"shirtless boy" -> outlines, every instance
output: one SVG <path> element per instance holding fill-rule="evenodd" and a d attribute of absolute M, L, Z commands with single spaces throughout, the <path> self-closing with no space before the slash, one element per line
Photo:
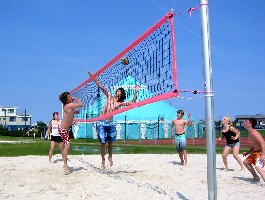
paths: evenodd
<path fill-rule="evenodd" d="M 67 158 L 70 147 L 70 140 L 69 136 L 70 130 L 72 125 L 75 112 L 75 108 L 81 107 L 82 106 L 82 102 L 78 99 L 74 97 L 71 97 L 69 92 L 62 92 L 59 96 L 60 101 L 63 103 L 63 118 L 61 123 L 58 128 L 59 133 L 61 136 L 63 140 L 65 146 L 62 152 L 62 155 L 64 164 L 63 169 L 64 167 L 65 174 L 69 174 L 70 172 L 69 168 L 67 164 Z"/>
<path fill-rule="evenodd" d="M 248 156 L 243 162 L 246 168 L 250 171 L 253 176 L 253 181 L 259 181 L 260 177 L 257 175 L 256 171 L 260 174 L 263 180 L 265 181 L 265 172 L 262 168 L 264 167 L 265 161 L 265 142 L 260 133 L 256 130 L 255 131 L 255 127 L 257 124 L 257 120 L 254 118 L 250 118 L 244 122 L 244 127 L 247 129 L 248 133 L 248 138 L 251 145 L 250 149 L 246 152 L 243 153 L 243 156 Z M 256 172 L 254 169 L 255 166 Z"/>
<path fill-rule="evenodd" d="M 110 167 L 111 166 L 113 165 L 112 156 L 112 144 L 116 139 L 117 132 L 116 131 L 116 125 L 114 121 L 113 123 L 113 115 L 111 115 L 102 120 L 97 121 L 96 126 L 96 127 L 98 138 L 101 144 L 101 155 L 102 161 L 101 166 L 104 170 L 105 168 L 105 152 L 106 142 L 108 142 L 108 152 L 109 154 L 108 159 L 110 163 Z M 138 84 L 135 88 L 135 91 L 133 100 L 129 102 L 123 102 L 126 98 L 126 94 L 124 89 L 122 88 L 118 88 L 113 96 L 105 87 L 104 89 L 104 87 L 97 78 L 93 78 L 95 82 L 105 95 L 106 95 L 107 99 L 101 113 L 102 115 L 107 114 L 113 111 L 117 110 L 122 107 L 130 105 L 136 102 L 138 91 L 140 87 Z M 92 77 L 92 73 L 88 70 L 88 74 Z"/>
<path fill-rule="evenodd" d="M 176 144 L 176 148 L 179 154 L 179 156 L 182 165 L 187 165 L 187 159 L 186 142 L 185 129 L 186 125 L 191 126 L 192 126 L 192 122 L 190 119 L 190 113 L 188 113 L 188 121 L 183 119 L 184 113 L 184 111 L 182 110 L 178 110 L 177 113 L 177 118 L 172 121 L 172 129 L 171 127 L 172 138 L 174 135 L 174 126 L 176 127 L 175 140 Z"/>

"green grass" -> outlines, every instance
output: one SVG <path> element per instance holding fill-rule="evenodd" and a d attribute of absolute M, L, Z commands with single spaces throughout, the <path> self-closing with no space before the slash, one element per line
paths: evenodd
<path fill-rule="evenodd" d="M 46 140 L 27 138 L 12 137 L 0 136 L 0 141 L 11 141 L 16 143 L 0 143 L 0 157 L 12 157 L 16 156 L 37 155 L 48 155 L 50 147 L 50 141 Z M 128 144 L 131 142 L 125 143 L 121 140 L 114 142 L 113 147 L 113 153 L 116 154 L 177 154 L 174 144 L 160 145 L 152 144 L 148 145 L 144 144 Z M 100 144 L 97 140 L 89 139 L 71 139 L 71 147 L 69 155 L 85 155 L 100 154 Z M 206 154 L 206 146 L 188 146 L 187 149 L 188 154 Z M 216 152 L 221 153 L 224 147 L 216 147 Z M 60 152 L 57 144 L 55 149 L 54 154 L 59 154 Z M 241 148 L 241 152 L 245 151 L 249 148 L 246 147 Z"/>

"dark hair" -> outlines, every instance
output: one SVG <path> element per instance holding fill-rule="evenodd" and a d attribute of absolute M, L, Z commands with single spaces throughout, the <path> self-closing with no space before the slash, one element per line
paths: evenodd
<path fill-rule="evenodd" d="M 68 96 L 70 93 L 66 91 L 67 92 L 62 92 L 59 96 L 60 101 L 64 104 L 66 104 L 68 99 Z"/>
<path fill-rule="evenodd" d="M 116 91 L 116 93 L 119 89 L 121 93 L 121 94 L 118 100 L 118 102 L 123 102 L 126 98 L 126 93 L 124 89 L 125 88 L 120 87 L 122 88 L 118 88 Z"/>
<path fill-rule="evenodd" d="M 183 110 L 179 110 L 176 112 L 182 114 L 183 117 L 184 115 L 184 111 Z"/>
<path fill-rule="evenodd" d="M 57 112 L 53 112 L 53 121 L 55 118 L 54 117 L 55 115 L 59 115 L 59 112 L 55 111 Z"/>
<path fill-rule="evenodd" d="M 252 128 L 255 128 L 257 124 L 257 119 L 253 118 L 250 118 L 249 121 L 251 124 Z"/>

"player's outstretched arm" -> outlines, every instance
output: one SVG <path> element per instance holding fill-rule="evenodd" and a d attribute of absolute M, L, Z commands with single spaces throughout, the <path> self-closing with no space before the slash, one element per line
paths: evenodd
<path fill-rule="evenodd" d="M 95 82 L 102 91 L 107 97 L 110 96 L 112 95 L 108 92 L 108 91 L 101 83 L 97 78 L 96 76 L 94 79 Z M 89 70 L 88 73 L 91 78 L 93 75 Z"/>

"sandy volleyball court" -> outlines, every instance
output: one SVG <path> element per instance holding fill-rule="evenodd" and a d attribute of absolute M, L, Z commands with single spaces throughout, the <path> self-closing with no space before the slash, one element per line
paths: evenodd
<path fill-rule="evenodd" d="M 138 199 L 152 199 L 157 200 L 176 199 L 189 200 L 199 199 L 207 199 L 208 194 L 207 185 L 207 164 L 206 155 L 188 155 L 188 166 L 184 167 L 180 165 L 176 154 L 172 155 L 164 154 L 160 155 L 152 154 L 145 154 L 119 155 L 115 154 L 113 159 L 114 161 L 114 166 L 110 168 L 109 165 L 104 171 L 100 167 L 100 155 L 69 156 L 69 165 L 72 172 L 70 175 L 64 175 L 62 167 L 63 163 L 60 155 L 54 155 L 52 164 L 48 164 L 48 156 L 1 157 L 0 158 L 0 199 L 16 200 L 57 199 L 107 199 L 111 200 Z M 265 195 L 265 183 L 261 181 L 257 183 L 251 182 L 252 178 L 249 172 L 241 172 L 240 167 L 230 154 L 229 161 L 231 171 L 226 172 L 222 169 L 223 165 L 221 155 L 217 155 L 217 199 L 223 200 L 236 199 L 264 199 Z"/>

